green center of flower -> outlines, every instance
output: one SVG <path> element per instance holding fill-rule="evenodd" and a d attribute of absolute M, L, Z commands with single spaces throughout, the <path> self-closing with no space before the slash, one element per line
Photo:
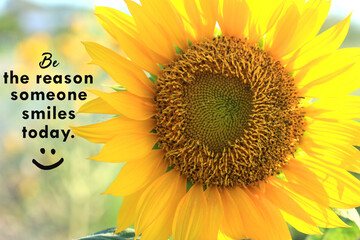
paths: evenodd
<path fill-rule="evenodd" d="M 224 149 L 231 144 L 243 134 L 252 109 L 252 95 L 249 85 L 245 84 L 236 77 L 227 77 L 220 74 L 215 75 L 211 73 L 203 73 L 195 77 L 195 80 L 184 89 L 184 99 L 186 99 L 186 109 L 188 117 L 185 123 L 186 127 L 185 132 L 186 137 L 201 142 L 209 148 L 209 150 L 221 154 Z"/>
<path fill-rule="evenodd" d="M 303 132 L 304 118 L 299 103 L 299 98 L 293 77 L 285 71 L 281 64 L 257 46 L 239 39 L 224 37 L 218 37 L 211 40 L 207 39 L 193 45 L 164 68 L 156 84 L 157 92 L 155 99 L 157 110 L 155 117 L 157 121 L 156 132 L 159 138 L 159 145 L 165 152 L 165 158 L 173 168 L 188 178 L 193 183 L 202 183 L 205 187 L 211 185 L 230 187 L 235 185 L 244 186 L 252 185 L 278 173 L 294 153 L 298 142 Z"/>

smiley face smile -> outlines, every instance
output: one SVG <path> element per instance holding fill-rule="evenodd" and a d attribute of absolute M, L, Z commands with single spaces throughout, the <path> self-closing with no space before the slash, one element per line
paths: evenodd
<path fill-rule="evenodd" d="M 51 165 L 44 165 L 40 164 L 37 160 L 33 159 L 32 161 L 34 165 L 43 170 L 51 170 L 58 167 L 59 166 L 64 162 L 64 160 L 62 157 L 59 161 Z M 56 150 L 55 149 L 51 149 L 51 153 L 53 156 L 56 152 Z M 43 148 L 41 148 L 40 151 L 43 154 L 45 154 L 45 149 Z"/>

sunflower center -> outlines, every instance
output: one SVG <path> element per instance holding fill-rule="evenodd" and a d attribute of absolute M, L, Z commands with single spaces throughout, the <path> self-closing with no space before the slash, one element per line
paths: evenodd
<path fill-rule="evenodd" d="M 247 186 L 266 179 L 270 176 L 279 173 L 282 166 L 286 164 L 290 157 L 295 151 L 298 142 L 303 132 L 303 114 L 299 105 L 299 99 L 293 77 L 285 71 L 283 67 L 269 55 L 258 47 L 240 39 L 225 37 L 218 37 L 211 40 L 207 39 L 193 45 L 170 64 L 164 67 L 161 75 L 157 81 L 157 94 L 155 98 L 157 105 L 156 121 L 157 119 L 156 133 L 158 134 L 160 147 L 165 150 L 165 158 L 171 166 L 185 175 L 193 183 L 200 182 L 205 186 L 214 185 L 229 187 L 236 185 Z"/>
<path fill-rule="evenodd" d="M 223 76 L 220 74 L 204 73 L 195 76 L 195 80 L 184 89 L 184 97 L 186 101 L 186 109 L 188 117 L 186 120 L 185 136 L 189 139 L 193 139 L 202 143 L 208 147 L 211 152 L 221 153 L 229 144 L 234 143 L 237 138 L 242 135 L 247 121 L 251 112 L 252 106 L 252 95 L 249 86 L 236 77 L 231 77 Z"/>

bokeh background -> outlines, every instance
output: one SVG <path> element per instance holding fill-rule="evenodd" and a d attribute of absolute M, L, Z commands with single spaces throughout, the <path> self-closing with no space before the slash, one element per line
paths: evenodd
<path fill-rule="evenodd" d="M 21 118 L 21 112 L 26 109 L 45 109 L 49 105 L 56 105 L 67 111 L 78 109 L 82 102 L 52 102 L 10 101 L 10 91 L 50 90 L 55 91 L 77 91 L 94 88 L 106 91 L 113 82 L 98 66 L 86 64 L 90 61 L 80 41 L 96 41 L 117 51 L 121 51 L 117 45 L 101 27 L 93 13 L 95 5 L 111 6 L 127 12 L 125 4 L 120 0 L 100 0 L 96 1 L 86 0 L 0 0 L 0 76 L 6 71 L 13 70 L 18 74 L 27 74 L 31 77 L 36 74 L 92 74 L 95 79 L 94 85 L 38 85 L 30 83 L 26 85 L 4 85 L 0 77 L 0 227 L 0 240 L 15 240 L 76 239 L 106 228 L 116 226 L 116 215 L 121 203 L 121 199 L 106 195 L 100 195 L 110 184 L 121 168 L 121 164 L 115 165 L 100 163 L 85 159 L 99 152 L 101 146 L 87 142 L 77 137 L 64 143 L 59 139 L 23 139 L 21 135 L 21 126 L 38 129 L 44 126 L 44 121 L 38 120 L 26 121 Z M 333 0 L 331 11 L 323 29 L 327 29 L 354 11 L 349 34 L 342 47 L 360 47 L 360 0 Z M 73 120 L 50 120 L 45 122 L 52 128 L 65 128 L 103 121 L 109 117 L 100 115 L 79 115 Z M 59 67 L 45 70 L 39 69 L 38 63 L 41 59 L 41 54 L 46 51 L 51 52 L 60 63 Z M 66 160 L 57 170 L 43 171 L 35 167 L 31 162 L 33 158 L 45 164 L 53 163 L 62 157 Z M 358 229 L 348 234 L 340 229 L 339 240 L 345 239 L 352 240 L 360 236 Z M 327 239 L 324 237 L 309 237 L 292 230 L 294 239 Z M 46 154 L 41 157 L 40 150 L 43 146 L 49 153 L 52 148 L 56 149 L 56 155 Z M 94 96 L 89 95 L 89 100 Z"/>

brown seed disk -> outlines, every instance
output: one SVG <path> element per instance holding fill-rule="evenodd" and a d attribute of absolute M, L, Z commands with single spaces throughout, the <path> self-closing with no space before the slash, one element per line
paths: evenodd
<path fill-rule="evenodd" d="M 164 67 L 161 75 L 156 83 L 157 91 L 155 99 L 157 106 L 157 112 L 155 117 L 157 121 L 156 132 L 158 134 L 160 147 L 166 151 L 165 158 L 171 166 L 186 176 L 193 183 L 200 182 L 206 187 L 210 185 L 227 186 L 238 185 L 244 187 L 266 179 L 270 176 L 279 173 L 281 167 L 287 163 L 289 158 L 295 151 L 298 142 L 303 132 L 304 118 L 299 103 L 299 98 L 293 77 L 285 71 L 281 64 L 257 46 L 249 44 L 247 41 L 230 37 L 218 37 L 210 40 L 206 39 L 193 45 L 170 64 Z"/>

